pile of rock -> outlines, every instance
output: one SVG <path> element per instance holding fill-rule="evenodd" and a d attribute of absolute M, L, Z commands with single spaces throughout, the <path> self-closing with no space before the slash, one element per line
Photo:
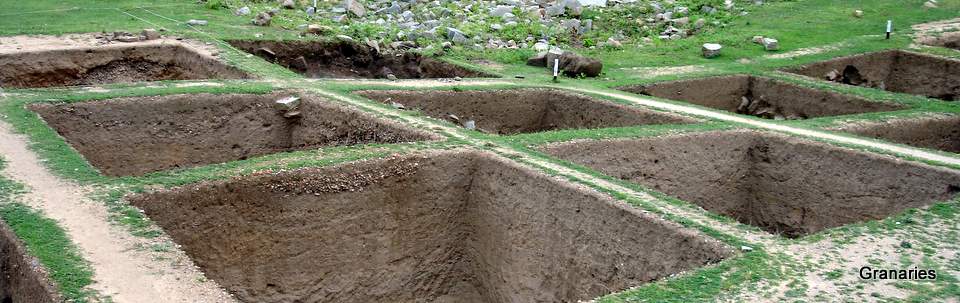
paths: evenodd
<path fill-rule="evenodd" d="M 527 65 L 533 66 L 544 67 L 553 70 L 555 64 L 558 64 L 558 71 L 560 71 L 565 75 L 573 77 L 585 76 L 586 77 L 598 77 L 602 71 L 602 62 L 596 59 L 590 58 L 568 51 L 561 50 L 560 48 L 554 47 L 549 50 L 537 54 L 527 60 Z"/>
<path fill-rule="evenodd" d="M 741 12 L 731 0 L 721 6 L 701 5 L 697 7 L 688 7 L 674 0 L 459 0 L 338 0 L 321 8 L 301 7 L 293 0 L 275 0 L 275 6 L 256 13 L 248 6 L 240 7 L 233 12 L 242 16 L 253 15 L 252 24 L 268 27 L 281 9 L 303 9 L 309 18 L 325 19 L 325 22 L 309 22 L 300 26 L 304 29 L 310 24 L 327 24 L 333 33 L 342 32 L 357 24 L 373 25 L 383 30 L 366 38 L 377 39 L 382 45 L 392 41 L 406 41 L 416 45 L 415 41 L 430 41 L 425 47 L 446 42 L 464 47 L 497 49 L 508 48 L 524 49 L 533 47 L 537 40 L 551 41 L 558 37 L 575 41 L 600 41 L 586 46 L 613 47 L 618 48 L 631 41 L 649 41 L 645 36 L 632 37 L 615 28 L 612 36 L 597 37 L 597 20 L 603 16 L 586 17 L 585 10 L 598 10 L 602 12 L 620 12 L 637 22 L 639 29 L 630 31 L 642 35 L 652 32 L 667 40 L 683 39 L 697 33 L 708 24 L 721 26 L 722 14 Z M 535 24 L 541 30 L 521 38 L 515 37 L 517 27 L 522 28 Z M 465 28 L 465 24 L 480 25 Z"/>
<path fill-rule="evenodd" d="M 737 113 L 755 116 L 769 119 L 780 120 L 795 120 L 802 119 L 805 118 L 794 114 L 784 115 L 783 111 L 781 108 L 772 105 L 766 101 L 764 95 L 753 100 L 745 96 L 741 98 L 741 102 L 736 111 Z"/>

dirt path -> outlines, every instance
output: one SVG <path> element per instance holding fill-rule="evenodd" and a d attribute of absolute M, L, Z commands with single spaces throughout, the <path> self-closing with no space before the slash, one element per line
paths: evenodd
<path fill-rule="evenodd" d="M 160 253 L 147 252 L 136 248 L 143 240 L 134 238 L 120 227 L 111 225 L 108 220 L 108 212 L 102 204 L 91 201 L 85 197 L 86 188 L 64 181 L 53 175 L 44 167 L 34 153 L 28 149 L 26 139 L 12 133 L 9 124 L 0 121 L 0 154 L 9 162 L 3 174 L 29 187 L 29 193 L 24 196 L 24 203 L 43 211 L 46 216 L 56 220 L 81 250 L 84 258 L 92 263 L 94 271 L 94 288 L 102 294 L 111 296 L 115 302 L 236 302 L 212 281 L 200 282 L 201 274 L 181 251 Z"/>

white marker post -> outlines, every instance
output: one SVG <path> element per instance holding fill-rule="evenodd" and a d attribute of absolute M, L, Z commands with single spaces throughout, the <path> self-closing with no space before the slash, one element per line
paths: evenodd
<path fill-rule="evenodd" d="M 892 20 L 888 20 L 887 22 L 886 31 L 886 39 L 890 39 L 891 34 L 892 30 Z"/>
<path fill-rule="evenodd" d="M 557 58 L 558 59 L 554 59 L 553 74 L 553 81 L 556 82 L 557 80 L 559 68 L 559 59 Z"/>

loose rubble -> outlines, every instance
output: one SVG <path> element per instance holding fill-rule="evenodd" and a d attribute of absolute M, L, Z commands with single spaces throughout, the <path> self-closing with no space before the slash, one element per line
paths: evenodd
<path fill-rule="evenodd" d="M 318 2 L 318 7 L 306 7 L 302 12 L 301 29 L 310 24 L 328 26 L 330 35 L 356 33 L 351 27 L 361 24 L 380 30 L 371 36 L 354 37 L 375 39 L 383 46 L 397 41 L 412 45 L 414 49 L 459 47 L 478 49 L 532 49 L 542 53 L 538 41 L 548 41 L 565 47 L 580 48 L 610 47 L 619 48 L 629 44 L 649 43 L 651 37 L 666 40 L 684 39 L 697 34 L 708 27 L 724 26 L 724 16 L 737 15 L 746 10 L 729 1 L 725 2 L 722 8 L 706 5 L 691 8 L 672 0 L 639 1 L 633 0 L 471 0 L 460 1 L 446 0 L 421 1 L 399 0 L 339 0 Z M 290 18 L 288 12 L 279 17 L 275 11 L 282 9 L 293 9 L 299 6 L 296 0 L 277 0 L 271 5 L 263 5 L 253 0 L 234 10 L 236 15 L 254 15 L 252 23 L 259 26 L 271 26 L 272 18 Z M 625 18 L 636 26 L 623 27 L 621 21 Z"/>

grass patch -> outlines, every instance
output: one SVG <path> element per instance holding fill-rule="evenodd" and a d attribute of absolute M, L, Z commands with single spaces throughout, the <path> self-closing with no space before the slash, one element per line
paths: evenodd
<path fill-rule="evenodd" d="M 88 263 L 81 256 L 78 249 L 55 220 L 44 217 L 41 213 L 15 201 L 17 196 L 25 191 L 22 185 L 12 180 L 0 176 L 0 218 L 10 226 L 12 230 L 24 243 L 27 249 L 28 253 L 38 258 L 43 266 L 49 271 L 49 277 L 56 283 L 65 299 L 72 302 L 88 302 L 96 296 L 96 292 L 87 287 L 93 283 L 93 272 Z M 5 165 L 4 161 L 0 159 L 0 171 Z"/>

